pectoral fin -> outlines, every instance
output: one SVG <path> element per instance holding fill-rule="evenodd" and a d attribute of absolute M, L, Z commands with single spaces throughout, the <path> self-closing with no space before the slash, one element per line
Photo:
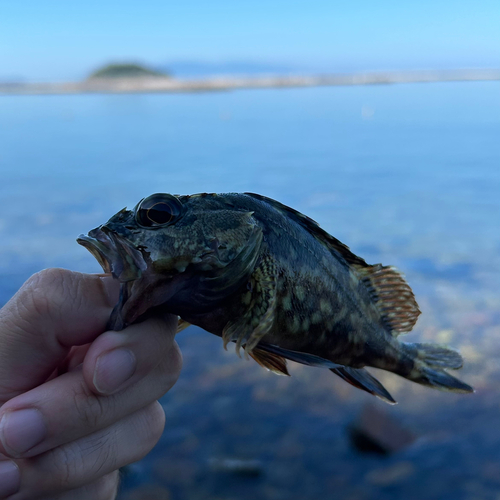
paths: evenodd
<path fill-rule="evenodd" d="M 250 353 L 271 329 L 275 319 L 276 297 L 276 281 L 277 269 L 274 260 L 266 251 L 248 281 L 248 291 L 242 295 L 242 308 L 245 312 L 235 321 L 230 321 L 223 330 L 222 336 L 224 343 L 224 348 L 227 348 L 227 344 L 232 341 L 236 342 L 236 350 L 238 354 L 243 345 L 246 354 Z"/>

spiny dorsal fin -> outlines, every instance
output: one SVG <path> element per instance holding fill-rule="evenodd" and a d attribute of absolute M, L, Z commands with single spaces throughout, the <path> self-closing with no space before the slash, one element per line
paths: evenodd
<path fill-rule="evenodd" d="M 384 322 L 394 336 L 411 331 L 416 322 L 420 312 L 412 290 L 398 271 L 393 266 L 371 265 L 356 255 L 344 244 L 325 231 L 312 219 L 291 208 L 272 199 L 253 193 L 244 193 L 265 202 L 285 213 L 315 237 L 320 243 L 329 248 L 333 255 L 340 257 L 355 270 L 371 293 Z"/>
<path fill-rule="evenodd" d="M 252 351 L 249 352 L 250 356 L 260 365 L 276 374 L 290 376 L 287 367 L 287 363 L 286 359 L 281 356 L 268 352 L 263 350 L 256 346 Z"/>
<path fill-rule="evenodd" d="M 322 244 L 335 252 L 337 257 L 340 256 L 345 262 L 362 267 L 370 266 L 361 258 L 356 255 L 344 244 L 321 228 L 317 222 L 292 208 L 272 199 L 258 194 L 250 193 L 243 193 L 247 195 L 265 202 L 283 212 L 299 224 L 311 234 Z"/>
<path fill-rule="evenodd" d="M 403 333 L 409 333 L 415 324 L 421 311 L 420 311 L 412 290 L 398 270 L 391 266 L 382 266 L 380 263 L 366 268 L 357 268 L 358 273 L 361 275 L 362 280 L 369 290 L 379 310 L 386 325 L 395 337 Z"/>

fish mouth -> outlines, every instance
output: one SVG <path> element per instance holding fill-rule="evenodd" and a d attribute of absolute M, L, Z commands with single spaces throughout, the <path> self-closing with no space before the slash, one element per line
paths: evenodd
<path fill-rule="evenodd" d="M 147 268 L 147 264 L 142 253 L 129 242 L 114 232 L 101 226 L 101 227 L 91 230 L 86 236 L 82 234 L 77 238 L 77 242 L 86 248 L 96 259 L 106 273 L 111 273 L 113 277 L 123 283 L 139 279 Z"/>
<path fill-rule="evenodd" d="M 148 264 L 145 259 L 145 255 L 127 240 L 105 226 L 101 226 L 84 235 L 80 235 L 76 241 L 87 249 L 96 259 L 106 273 L 111 273 L 113 277 L 120 282 L 120 293 L 118 301 L 112 312 L 107 325 L 108 330 L 119 331 L 138 320 L 150 308 L 160 304 L 176 291 L 175 286 L 168 286 L 168 290 L 164 290 L 161 297 L 154 296 L 155 284 L 158 280 L 154 273 L 148 271 Z M 171 275 L 162 279 L 171 285 Z"/>
<path fill-rule="evenodd" d="M 183 259 L 181 266 L 174 258 L 163 267 L 156 266 L 146 248 L 142 250 L 132 245 L 128 240 L 104 225 L 76 238 L 77 242 L 86 248 L 96 259 L 106 273 L 111 273 L 120 283 L 120 294 L 119 299 L 112 312 L 107 326 L 109 330 L 119 331 L 144 318 L 149 311 L 153 314 L 160 311 L 180 314 L 187 304 L 196 303 L 199 310 L 209 310 L 236 291 L 248 278 L 258 259 L 263 236 L 262 230 L 256 226 L 252 231 L 247 244 L 234 259 L 228 262 L 221 261 L 216 248 L 202 256 L 196 257 L 186 264 Z"/>

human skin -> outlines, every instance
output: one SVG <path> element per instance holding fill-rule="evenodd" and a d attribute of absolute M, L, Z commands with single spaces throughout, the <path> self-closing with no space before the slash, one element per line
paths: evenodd
<path fill-rule="evenodd" d="M 118 469 L 145 456 L 160 438 L 165 422 L 164 412 L 157 400 L 175 384 L 181 368 L 182 358 L 174 338 L 177 324 L 177 317 L 154 318 L 131 326 L 120 332 L 106 331 L 106 324 L 118 296 L 118 285 L 110 276 L 82 274 L 60 269 L 48 269 L 32 276 L 0 311 L 0 499 L 17 500 L 47 499 L 56 500 L 111 500 L 115 498 L 118 484 Z"/>

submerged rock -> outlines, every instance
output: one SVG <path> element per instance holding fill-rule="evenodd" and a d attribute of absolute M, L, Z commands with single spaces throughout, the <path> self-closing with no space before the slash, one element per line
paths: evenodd
<path fill-rule="evenodd" d="M 415 441 L 416 437 L 414 433 L 402 426 L 400 422 L 387 412 L 371 404 L 364 407 L 358 418 L 349 429 L 351 440 L 353 444 L 359 451 L 383 454 L 389 454 L 394 453 L 409 446 Z"/>
<path fill-rule="evenodd" d="M 263 463 L 261 461 L 254 459 L 221 458 L 212 458 L 209 462 L 210 467 L 217 472 L 226 472 L 243 476 L 258 476 L 262 474 L 264 469 Z"/>

